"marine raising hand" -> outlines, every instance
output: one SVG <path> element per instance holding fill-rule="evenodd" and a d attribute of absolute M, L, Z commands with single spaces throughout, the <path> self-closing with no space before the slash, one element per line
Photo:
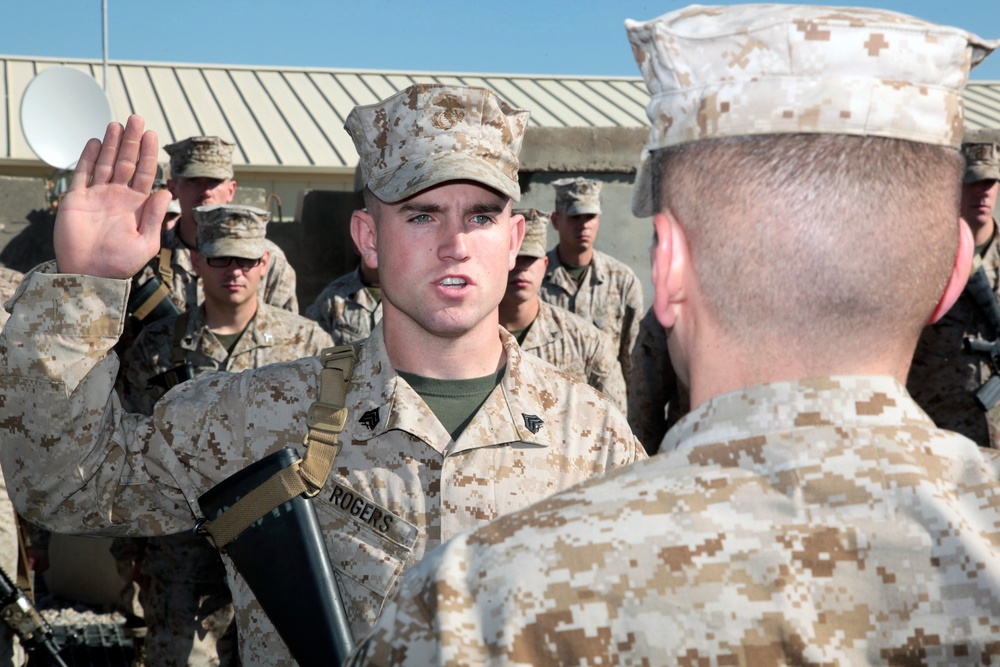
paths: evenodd
<path fill-rule="evenodd" d="M 88 142 L 75 169 L 70 188 L 60 204 L 54 231 L 54 247 L 59 271 L 120 279 L 130 279 L 159 249 L 160 227 L 171 197 L 169 192 L 162 190 L 150 196 L 157 165 L 158 139 L 152 131 L 144 132 L 144 121 L 140 116 L 132 115 L 123 129 L 120 123 L 109 123 L 103 142 L 93 139 Z"/>

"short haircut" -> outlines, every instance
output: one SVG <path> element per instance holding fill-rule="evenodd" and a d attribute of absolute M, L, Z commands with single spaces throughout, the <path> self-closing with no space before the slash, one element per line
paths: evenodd
<path fill-rule="evenodd" d="M 745 343 L 803 336 L 788 344 L 844 345 L 837 353 L 871 353 L 865 348 L 888 336 L 916 338 L 940 297 L 949 276 L 957 248 L 962 159 L 958 150 L 896 139 L 825 134 L 782 134 L 708 140 L 657 150 L 654 183 L 657 211 L 669 210 L 685 229 L 692 251 L 695 272 L 708 307 L 728 334 Z"/>
<path fill-rule="evenodd" d="M 377 219 L 379 206 L 381 202 L 378 198 L 366 184 L 363 189 L 362 194 L 366 210 L 375 219 Z"/>

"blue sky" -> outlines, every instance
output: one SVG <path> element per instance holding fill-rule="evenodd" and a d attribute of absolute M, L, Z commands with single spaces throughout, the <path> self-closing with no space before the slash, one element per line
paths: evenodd
<path fill-rule="evenodd" d="M 124 60 L 433 71 L 606 75 L 637 75 L 622 25 L 625 18 L 648 19 L 688 4 L 677 0 L 510 0 L 503 2 L 472 0 L 188 0 L 108 0 L 109 59 Z M 101 0 L 3 0 L 0 5 L 0 54 L 64 58 L 101 58 Z M 965 28 L 985 38 L 1000 38 L 1000 0 L 849 0 L 841 4 L 882 7 Z M 972 79 L 1000 81 L 1000 52 L 973 72 Z"/>

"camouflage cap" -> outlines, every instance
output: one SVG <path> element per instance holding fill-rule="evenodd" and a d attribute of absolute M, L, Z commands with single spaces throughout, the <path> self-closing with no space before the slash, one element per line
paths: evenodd
<path fill-rule="evenodd" d="M 233 178 L 232 156 L 235 145 L 216 136 L 199 136 L 188 138 L 178 142 L 164 146 L 164 150 L 170 155 L 170 173 L 172 177 L 194 178 L 201 177 L 224 179 Z"/>
<path fill-rule="evenodd" d="M 266 251 L 265 238 L 269 215 L 267 211 L 254 207 L 229 204 L 196 207 L 193 212 L 197 227 L 197 242 L 198 252 L 207 257 L 236 257 L 254 259 L 262 257 Z"/>
<path fill-rule="evenodd" d="M 1000 147 L 995 143 L 965 143 L 961 146 L 965 162 L 964 183 L 971 183 L 984 180 L 1000 180 Z"/>
<path fill-rule="evenodd" d="M 367 187 L 382 201 L 394 204 L 436 184 L 452 180 L 472 180 L 493 188 L 517 201 L 521 198 L 518 177 L 518 157 L 528 116 L 528 111 L 513 107 L 490 90 L 476 87 L 418 84 L 409 87 L 376 104 L 354 107 L 344 125 L 355 143 Z"/>
<path fill-rule="evenodd" d="M 526 209 L 515 209 L 512 213 L 516 215 L 523 215 L 525 219 L 525 234 L 518 255 L 539 258 L 546 256 L 547 238 L 547 230 L 550 220 L 548 214 L 533 208 Z"/>
<path fill-rule="evenodd" d="M 579 177 L 555 180 L 552 184 L 556 193 L 555 210 L 564 212 L 570 215 L 601 214 L 600 201 L 601 181 Z"/>
<path fill-rule="evenodd" d="M 653 216 L 651 154 L 658 149 L 704 139 L 773 133 L 821 133 L 882 136 L 958 148 L 962 138 L 962 105 L 960 94 L 970 69 L 1000 44 L 983 40 L 965 31 L 882 10 L 781 5 L 742 5 L 711 7 L 694 5 L 646 22 L 626 21 L 626 31 L 651 96 L 647 111 L 652 127 L 640 161 L 633 197 L 633 212 L 638 216 Z"/>

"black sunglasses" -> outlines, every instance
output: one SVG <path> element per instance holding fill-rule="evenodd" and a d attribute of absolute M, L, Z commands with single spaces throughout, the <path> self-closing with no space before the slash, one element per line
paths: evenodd
<path fill-rule="evenodd" d="M 206 261 L 209 266 L 215 268 L 228 268 L 234 261 L 241 270 L 248 270 L 259 265 L 263 258 L 249 259 L 250 258 L 229 257 L 207 257 Z"/>

